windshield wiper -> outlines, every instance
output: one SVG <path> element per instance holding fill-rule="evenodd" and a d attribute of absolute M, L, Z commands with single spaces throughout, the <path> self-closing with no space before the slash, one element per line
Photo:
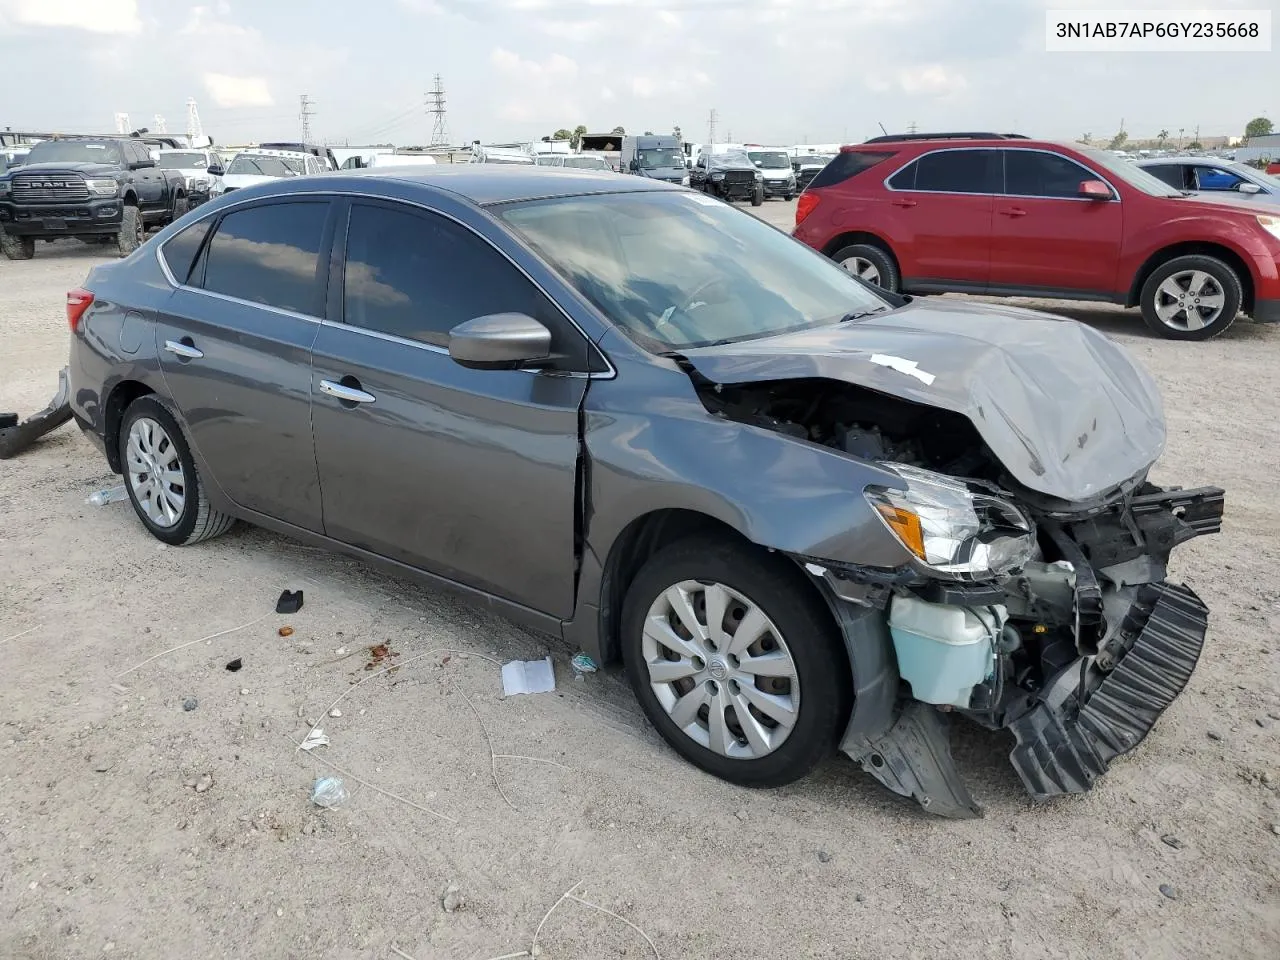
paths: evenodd
<path fill-rule="evenodd" d="M 882 312 L 884 312 L 890 308 L 886 306 L 872 309 L 848 312 L 839 319 L 838 323 L 842 323 L 854 321 Z"/>

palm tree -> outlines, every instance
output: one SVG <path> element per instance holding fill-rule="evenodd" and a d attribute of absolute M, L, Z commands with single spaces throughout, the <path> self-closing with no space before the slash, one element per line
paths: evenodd
<path fill-rule="evenodd" d="M 1159 148 L 1163 149 L 1164 144 L 1169 136 L 1169 130 L 1162 129 L 1157 135 Z"/>
<path fill-rule="evenodd" d="M 1079 142 L 1085 145 L 1091 145 L 1091 134 L 1087 132 L 1080 137 Z"/>

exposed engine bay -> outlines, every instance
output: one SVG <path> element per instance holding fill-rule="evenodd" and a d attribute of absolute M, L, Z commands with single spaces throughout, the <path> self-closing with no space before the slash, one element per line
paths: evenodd
<path fill-rule="evenodd" d="M 948 495 L 997 505 L 973 516 L 986 530 L 998 525 L 1000 508 L 1009 512 L 1003 539 L 989 532 L 939 561 L 928 544 L 929 518 L 910 527 L 911 504 L 874 504 L 906 545 L 918 542 L 920 562 L 895 570 L 862 568 L 797 557 L 837 600 L 863 609 L 844 624 L 857 687 L 867 671 L 891 671 L 896 688 L 891 720 L 855 713 L 841 748 L 892 789 L 914 797 L 933 812 L 962 818 L 980 813 L 953 766 L 941 714 L 959 713 L 991 729 L 1011 729 L 1019 742 L 1010 759 L 1033 797 L 1086 791 L 1114 757 L 1135 747 L 1188 681 L 1203 644 L 1208 611 L 1191 590 L 1165 581 L 1170 553 L 1179 543 L 1219 531 L 1225 495 L 1219 488 L 1161 489 L 1139 475 L 1084 503 L 1067 503 L 1030 490 L 1012 478 L 967 417 L 843 382 L 799 379 L 728 385 L 694 381 L 711 414 L 814 442 L 887 467 L 935 492 L 937 515 L 955 513 Z M 858 663 L 859 644 L 878 630 L 896 663 Z M 962 562 L 985 557 L 989 568 Z M 1008 548 L 1021 535 L 1019 551 Z"/>

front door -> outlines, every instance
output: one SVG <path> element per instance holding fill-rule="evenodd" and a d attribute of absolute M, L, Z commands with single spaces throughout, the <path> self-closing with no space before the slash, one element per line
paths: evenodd
<path fill-rule="evenodd" d="M 179 283 L 159 319 L 157 337 L 165 383 L 186 421 L 188 437 L 227 496 L 242 507 L 317 532 L 322 529 L 320 495 L 311 434 L 311 349 L 323 310 L 327 259 L 329 202 L 298 199 L 237 208 L 222 217 L 186 278 L 182 253 L 188 246 L 188 233 L 206 229 L 202 220 L 176 235 L 163 247 L 170 269 Z"/>
<path fill-rule="evenodd" d="M 576 489 L 579 452 L 579 410 L 587 387 L 586 340 L 505 256 L 469 229 L 443 217 L 404 205 L 362 200 L 351 204 L 345 238 L 337 237 L 343 252 L 341 295 L 330 298 L 332 322 L 321 329 L 314 351 L 313 422 L 327 533 L 330 537 L 556 616 L 570 617 L 574 600 Z M 552 328 L 554 352 L 567 356 L 560 371 L 474 370 L 456 364 L 447 353 L 448 331 L 465 320 L 501 312 L 527 313 Z"/>
<path fill-rule="evenodd" d="M 1027 290 L 1049 294 L 1056 292 L 1109 294 L 1115 291 L 1123 227 L 1123 205 L 1114 191 L 1110 200 L 1080 197 L 1080 182 L 1104 178 L 1069 158 L 1037 149 L 1009 149 L 1002 151 L 1004 172 L 1002 196 L 997 197 L 992 245 L 991 289 Z"/>
<path fill-rule="evenodd" d="M 885 198 L 889 239 L 899 257 L 904 289 L 929 289 L 932 285 L 981 293 L 989 276 L 993 201 L 997 174 L 996 150 L 986 149 L 946 149 L 925 154 L 889 178 Z"/>

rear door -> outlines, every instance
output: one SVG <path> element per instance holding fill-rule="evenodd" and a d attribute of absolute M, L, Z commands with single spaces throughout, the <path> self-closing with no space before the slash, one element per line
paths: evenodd
<path fill-rule="evenodd" d="M 212 221 L 200 221 L 175 236 L 161 250 L 178 285 L 157 327 L 164 382 L 186 421 L 188 436 L 225 494 L 243 508 L 314 531 L 322 530 L 321 503 L 311 430 L 311 349 L 323 315 L 328 249 L 332 233 L 329 200 L 293 198 L 232 208 L 213 226 L 209 237 L 188 236 Z M 184 276 L 193 243 L 199 247 L 197 259 Z"/>
<path fill-rule="evenodd" d="M 1191 175 L 1192 169 L 1191 165 L 1187 164 L 1164 163 L 1158 164 L 1143 165 L 1142 169 L 1155 176 L 1163 182 L 1178 190 L 1195 190 L 1194 179 Z"/>
<path fill-rule="evenodd" d="M 135 164 L 144 164 L 152 161 L 149 151 L 141 144 L 135 141 L 124 141 L 125 161 L 132 169 L 131 173 L 139 201 L 139 210 L 151 214 L 164 207 L 164 175 L 155 165 L 134 167 Z"/>
<path fill-rule="evenodd" d="M 991 249 L 991 289 L 1002 292 L 1026 289 L 1034 293 L 1051 294 L 1055 292 L 1110 294 L 1114 292 L 1123 232 L 1123 205 L 1113 189 L 1110 201 L 1080 197 L 1081 181 L 1106 179 L 1067 156 L 1032 148 L 1000 150 L 1003 162 L 1003 190 L 997 199 Z"/>
<path fill-rule="evenodd" d="M 574 595 L 576 490 L 579 450 L 579 409 L 587 387 L 589 343 L 508 258 L 474 231 L 446 217 L 407 205 L 376 201 L 352 202 L 344 239 L 339 231 L 329 323 L 322 327 L 314 350 L 313 417 L 316 453 L 324 499 L 325 532 L 333 538 L 556 616 L 571 616 Z M 447 352 L 449 330 L 468 319 L 499 312 L 525 312 L 552 330 L 554 352 L 565 356 L 556 371 L 474 370 L 457 365 Z"/>
<path fill-rule="evenodd" d="M 998 152 L 990 148 L 948 148 L 924 154 L 886 180 L 890 240 L 900 260 L 904 289 L 929 289 L 934 286 L 981 292 L 989 277 L 993 199 L 998 177 Z"/>

